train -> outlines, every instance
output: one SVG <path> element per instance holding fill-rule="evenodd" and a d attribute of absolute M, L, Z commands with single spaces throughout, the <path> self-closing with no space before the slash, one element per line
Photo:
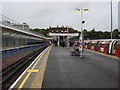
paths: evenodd
<path fill-rule="evenodd" d="M 102 39 L 98 40 L 84 40 L 84 48 L 87 49 L 88 49 L 100 52 L 107 54 L 114 55 L 120 57 L 120 39 Z"/>

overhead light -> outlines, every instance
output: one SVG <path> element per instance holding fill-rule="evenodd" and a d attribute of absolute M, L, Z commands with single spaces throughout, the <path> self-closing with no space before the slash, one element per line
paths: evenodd
<path fill-rule="evenodd" d="M 90 10 L 88 9 L 84 9 L 85 12 L 88 12 Z"/>
<path fill-rule="evenodd" d="M 75 11 L 82 11 L 79 9 L 75 9 Z"/>
<path fill-rule="evenodd" d="M 86 12 L 90 11 L 88 10 L 90 9 L 75 9 L 75 11 L 80 11 L 84 10 Z"/>

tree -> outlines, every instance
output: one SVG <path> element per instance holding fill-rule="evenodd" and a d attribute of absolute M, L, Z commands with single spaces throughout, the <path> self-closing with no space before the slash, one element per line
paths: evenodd
<path fill-rule="evenodd" d="M 118 32 L 118 29 L 115 29 L 112 34 L 113 34 L 113 38 L 116 39 L 118 38 L 119 40 L 120 38 L 119 36 L 120 32 Z"/>
<path fill-rule="evenodd" d="M 96 32 L 94 28 L 92 29 L 94 30 L 89 31 L 89 34 L 88 34 L 91 40 L 92 39 L 97 39 L 95 38 L 96 36 Z"/>
<path fill-rule="evenodd" d="M 33 32 L 47 36 L 46 35 L 46 29 L 42 29 L 36 28 L 31 30 L 33 31 Z"/>
<path fill-rule="evenodd" d="M 77 33 L 78 31 L 73 28 L 69 28 L 69 32 L 73 33 Z"/>
<path fill-rule="evenodd" d="M 89 39 L 87 38 L 92 39 L 110 39 L 111 38 L 110 33 L 111 35 L 111 32 L 105 31 L 106 32 L 100 31 L 96 31 L 93 27 L 93 29 L 89 31 L 88 32 L 85 28 L 82 32 L 84 36 L 84 39 Z M 34 29 L 30 29 L 31 31 L 36 32 L 43 35 L 47 36 L 47 30 L 46 29 L 42 29 L 36 28 Z M 116 39 L 120 39 L 119 34 L 120 36 L 120 31 L 119 33 L 118 29 L 113 30 L 113 31 L 112 35 L 113 33 L 113 38 Z M 69 28 L 69 32 L 74 33 L 78 33 L 78 30 L 76 30 L 73 28 Z M 77 37 L 72 38 L 76 40 L 79 38 Z M 81 32 L 80 31 L 80 33 L 81 33 Z"/>
<path fill-rule="evenodd" d="M 85 28 L 82 32 L 84 36 L 84 39 L 90 38 L 87 30 Z"/>
<path fill-rule="evenodd" d="M 98 31 L 97 34 L 99 37 L 98 39 L 101 39 L 103 34 L 103 32 L 102 31 Z"/>
<path fill-rule="evenodd" d="M 103 39 L 110 39 L 110 32 L 107 31 L 103 32 L 103 36 L 102 34 Z"/>

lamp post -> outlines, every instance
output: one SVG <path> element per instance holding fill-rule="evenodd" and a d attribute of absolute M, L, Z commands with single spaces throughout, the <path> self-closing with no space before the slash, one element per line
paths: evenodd
<path fill-rule="evenodd" d="M 113 38 L 112 35 L 113 24 L 112 21 L 112 0 L 111 1 L 111 40 Z"/>
<path fill-rule="evenodd" d="M 81 36 L 79 31 L 79 41 L 81 45 L 79 46 L 79 50 L 81 53 L 81 59 L 83 56 L 83 42 L 84 44 L 83 39 L 83 32 L 82 34 L 83 28 L 83 23 L 84 25 L 85 21 L 83 21 L 83 12 L 88 12 L 88 9 L 77 9 L 74 11 L 81 11 Z"/>

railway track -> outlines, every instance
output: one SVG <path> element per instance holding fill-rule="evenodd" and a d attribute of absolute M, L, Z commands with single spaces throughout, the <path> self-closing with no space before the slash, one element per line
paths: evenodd
<path fill-rule="evenodd" d="M 35 51 L 32 53 L 21 59 L 8 67 L 2 70 L 2 73 L 0 75 L 2 78 L 2 82 L 1 80 L 0 85 L 2 85 L 2 89 L 5 90 L 7 90 L 12 84 L 19 76 L 26 68 L 38 55 L 38 54 L 44 50 L 47 46 L 45 46 L 39 49 L 40 50 Z"/>

